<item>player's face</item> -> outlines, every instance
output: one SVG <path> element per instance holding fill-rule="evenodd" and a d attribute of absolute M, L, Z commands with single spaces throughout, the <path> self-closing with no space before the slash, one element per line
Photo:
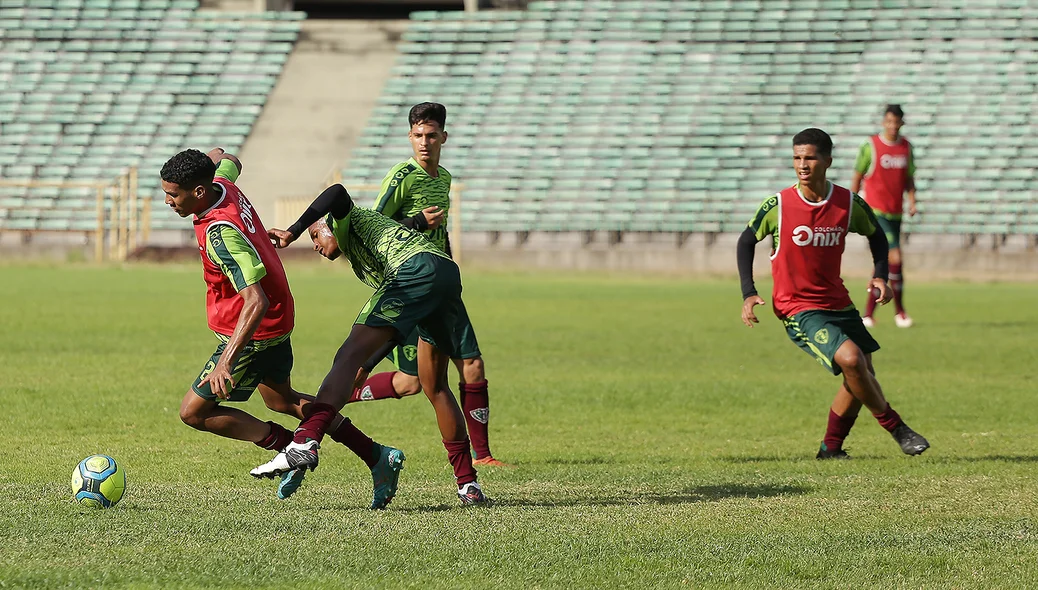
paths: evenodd
<path fill-rule="evenodd" d="M 192 190 L 184 189 L 180 185 L 163 180 L 161 183 L 165 195 L 165 203 L 170 207 L 181 217 L 186 217 L 197 212 L 204 200 L 205 192 L 205 188 L 201 186 L 197 186 Z"/>
<path fill-rule="evenodd" d="M 308 230 L 309 235 L 314 244 L 314 250 L 329 260 L 335 260 L 341 253 L 337 241 L 325 222 L 320 221 L 310 226 Z"/>
<path fill-rule="evenodd" d="M 438 162 L 442 145 L 447 141 L 447 133 L 439 127 L 438 123 L 430 121 L 421 121 L 412 126 L 409 136 L 416 160 L 420 162 Z"/>
<path fill-rule="evenodd" d="M 799 181 L 803 184 L 812 185 L 825 180 L 826 172 L 832 162 L 832 157 L 819 154 L 816 146 L 808 144 L 794 146 L 793 165 Z"/>
<path fill-rule="evenodd" d="M 883 123 L 884 132 L 887 138 L 892 139 L 898 139 L 900 130 L 904 124 L 903 119 L 892 113 L 887 112 L 884 116 Z"/>

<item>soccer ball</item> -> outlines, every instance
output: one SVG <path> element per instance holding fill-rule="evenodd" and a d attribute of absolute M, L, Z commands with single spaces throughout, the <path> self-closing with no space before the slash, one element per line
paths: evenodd
<path fill-rule="evenodd" d="M 108 508 L 117 504 L 123 496 L 126 483 L 124 470 L 116 463 L 114 459 L 106 455 L 92 455 L 82 460 L 74 470 L 72 476 L 72 485 L 75 501 L 83 505 L 95 508 Z"/>

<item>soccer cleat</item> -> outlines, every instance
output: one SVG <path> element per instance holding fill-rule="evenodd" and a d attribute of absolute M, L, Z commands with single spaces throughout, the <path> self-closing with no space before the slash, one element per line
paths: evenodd
<path fill-rule="evenodd" d="M 480 467 L 489 467 L 512 468 L 516 466 L 514 465 L 500 461 L 491 456 L 473 460 L 472 462 L 473 466 Z"/>
<path fill-rule="evenodd" d="M 283 500 L 289 498 L 300 486 L 305 476 L 306 468 L 300 468 L 284 473 L 281 477 L 277 491 L 278 498 Z"/>
<path fill-rule="evenodd" d="M 318 465 L 318 450 L 320 446 L 316 440 L 308 440 L 302 444 L 293 442 L 280 452 L 270 461 L 253 469 L 249 472 L 253 477 L 262 478 L 273 478 L 284 474 L 297 468 L 315 470 Z"/>
<path fill-rule="evenodd" d="M 840 449 L 832 451 L 829 450 L 823 442 L 816 456 L 816 459 L 821 460 L 835 459 L 840 460 L 848 460 L 851 458 L 844 450 Z"/>
<path fill-rule="evenodd" d="M 902 328 L 908 328 L 912 326 L 914 322 L 904 311 L 895 315 L 895 323 L 897 327 Z"/>
<path fill-rule="evenodd" d="M 470 482 L 458 489 L 458 496 L 463 506 L 488 506 L 492 501 L 486 496 L 477 482 Z"/>
<path fill-rule="evenodd" d="M 378 462 L 371 470 L 373 482 L 373 499 L 370 509 L 375 510 L 383 509 L 395 498 L 400 471 L 403 467 L 405 456 L 401 451 L 392 447 L 378 445 L 380 458 Z"/>
<path fill-rule="evenodd" d="M 927 440 L 902 422 L 891 433 L 893 437 L 898 443 L 905 454 L 913 456 L 921 454 L 930 447 Z"/>
<path fill-rule="evenodd" d="M 875 324 L 874 319 L 870 316 L 864 316 L 863 318 L 862 316 L 862 321 L 863 325 L 867 328 L 872 328 Z"/>

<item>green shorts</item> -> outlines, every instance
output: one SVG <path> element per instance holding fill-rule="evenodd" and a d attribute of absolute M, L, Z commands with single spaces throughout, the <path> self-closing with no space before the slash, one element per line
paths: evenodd
<path fill-rule="evenodd" d="M 402 356 L 407 357 L 407 338 L 417 329 L 418 336 L 452 358 L 473 358 L 480 355 L 474 331 L 461 297 L 462 289 L 460 272 L 454 261 L 429 253 L 419 253 L 404 262 L 394 277 L 375 292 L 358 315 L 355 323 L 373 327 L 391 327 L 396 330 L 398 341 L 404 342 Z"/>
<path fill-rule="evenodd" d="M 851 340 L 867 355 L 880 349 L 879 345 L 866 329 L 857 310 L 852 309 L 844 311 L 812 310 L 802 312 L 783 320 L 788 335 L 791 340 L 836 376 L 843 371 L 833 360 L 835 353 L 845 341 Z"/>
<path fill-rule="evenodd" d="M 902 218 L 900 215 L 895 215 L 874 211 L 879 227 L 884 233 L 887 239 L 889 249 L 900 249 L 900 241 Z"/>
<path fill-rule="evenodd" d="M 418 376 L 418 370 L 417 351 L 419 338 L 417 328 L 410 333 L 410 334 L 403 344 L 399 345 L 391 351 L 388 357 L 400 372 L 413 376 Z"/>
<path fill-rule="evenodd" d="M 249 399 L 256 388 L 263 380 L 275 383 L 284 383 L 288 381 L 293 367 L 293 354 L 289 334 L 271 339 L 258 341 L 249 341 L 243 349 L 232 371 L 235 386 L 228 400 L 220 400 L 211 390 L 209 383 L 205 381 L 215 367 L 226 346 L 226 340 L 220 336 L 221 341 L 202 371 L 192 385 L 192 390 L 201 397 L 208 400 L 241 402 Z"/>

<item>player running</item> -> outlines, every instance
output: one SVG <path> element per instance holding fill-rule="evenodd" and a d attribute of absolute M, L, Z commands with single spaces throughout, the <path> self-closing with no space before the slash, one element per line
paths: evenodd
<path fill-rule="evenodd" d="M 429 240 L 449 256 L 452 252 L 445 224 L 450 206 L 451 174 L 439 165 L 441 149 L 448 136 L 445 130 L 446 109 L 442 104 L 425 102 L 413 106 L 409 113 L 409 137 L 414 153 L 412 158 L 393 167 L 384 179 L 373 209 L 407 226 L 423 232 Z M 460 376 L 460 398 L 477 466 L 511 466 L 494 458 L 490 450 L 488 429 L 489 415 L 488 383 L 485 376 L 484 362 L 471 324 L 465 324 L 459 348 L 452 359 Z M 422 391 L 418 374 L 417 357 L 418 333 L 416 329 L 389 355 L 398 371 L 375 374 L 355 391 L 349 402 L 396 398 L 416 394 Z M 375 365 L 369 362 L 364 366 L 368 373 Z"/>
<path fill-rule="evenodd" d="M 293 442 L 271 461 L 252 470 L 255 477 L 272 477 L 299 468 L 316 469 L 321 441 L 337 411 L 345 405 L 364 376 L 363 364 L 370 359 L 381 360 L 417 327 L 420 337 L 417 350 L 419 380 L 434 408 L 443 443 L 456 478 L 458 497 L 464 505 L 488 503 L 478 483 L 462 413 L 446 381 L 448 361 L 463 348 L 465 337 L 473 332 L 461 297 L 462 287 L 459 269 L 445 252 L 428 241 L 420 232 L 404 227 L 379 213 L 355 206 L 345 188 L 338 184 L 328 187 L 288 230 L 271 229 L 267 233 L 278 248 L 285 248 L 306 231 L 322 256 L 334 260 L 344 253 L 357 277 L 376 290 L 353 323 L 350 334 L 336 354 L 332 366 L 294 436 Z"/>
<path fill-rule="evenodd" d="M 871 210 L 862 198 L 826 180 L 826 170 L 831 166 L 832 139 L 822 129 L 804 129 L 793 138 L 793 165 L 799 183 L 764 200 L 738 241 L 737 256 L 743 295 L 742 322 L 752 328 L 758 321 L 752 308 L 766 302 L 756 292 L 752 274 L 755 244 L 770 236 L 772 241 L 773 308 L 791 340 L 835 375 L 843 375 L 843 382 L 831 407 L 826 432 L 817 459 L 849 459 L 842 446 L 863 404 L 898 443 L 905 454 L 917 456 L 929 448 L 929 443 L 906 424 L 887 402 L 876 378 L 871 354 L 881 348 L 864 327 L 839 274 L 848 232 L 867 236 L 875 267 L 869 296 L 886 305 L 892 294 L 887 282 L 887 243 Z"/>
<path fill-rule="evenodd" d="M 257 387 L 268 409 L 301 419 L 314 398 L 293 390 L 290 381 L 293 358 L 290 336 L 294 325 L 294 303 L 283 267 L 253 206 L 234 183 L 241 172 L 241 162 L 217 147 L 207 155 L 197 150 L 182 151 L 166 162 L 160 171 L 166 204 L 182 217 L 192 215 L 206 283 L 208 325 L 220 341 L 212 356 L 181 402 L 180 418 L 191 427 L 229 438 L 250 441 L 265 449 L 280 451 L 292 441 L 292 433 L 277 423 L 262 421 L 241 410 L 221 406 L 221 401 L 246 402 Z M 375 443 L 346 418 L 336 414 L 330 418 L 329 435 L 352 450 L 372 471 L 374 491 L 371 509 L 383 509 L 394 497 L 404 456 L 399 450 Z M 294 493 L 302 481 L 305 469 L 284 472 L 278 487 L 278 497 L 285 499 Z"/>
<path fill-rule="evenodd" d="M 867 139 L 860 148 L 851 185 L 851 192 L 858 193 L 864 178 L 864 198 L 875 214 L 880 227 L 885 234 L 889 245 L 889 273 L 895 306 L 895 324 L 901 328 L 911 327 L 914 320 L 906 313 L 903 303 L 903 273 L 900 243 L 901 225 L 904 210 L 903 197 L 907 190 L 908 214 L 913 217 L 916 213 L 916 190 L 914 182 L 915 166 L 912 147 L 907 139 L 899 134 L 904 122 L 904 115 L 901 105 L 887 105 L 883 120 L 883 132 Z M 863 322 L 866 327 L 874 326 L 873 314 L 876 306 L 874 299 L 869 297 Z"/>

